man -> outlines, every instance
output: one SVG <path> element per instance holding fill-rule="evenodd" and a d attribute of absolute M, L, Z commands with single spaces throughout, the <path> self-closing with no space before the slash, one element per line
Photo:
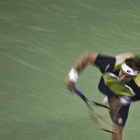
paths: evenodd
<path fill-rule="evenodd" d="M 111 134 L 111 140 L 122 140 L 122 132 L 128 116 L 129 108 L 131 101 L 136 101 L 140 99 L 140 77 L 138 73 L 139 70 L 140 72 L 140 58 L 137 56 L 133 56 L 133 54 L 131 53 L 127 53 L 121 54 L 115 57 L 104 56 L 100 54 L 92 52 L 84 52 L 72 69 L 70 71 L 68 75 L 68 77 L 65 81 L 66 86 L 71 92 L 73 91 L 73 87 L 77 81 L 81 72 L 86 66 L 89 63 L 98 67 L 102 73 L 102 77 L 101 78 L 98 86 L 99 90 L 103 93 L 108 97 L 108 101 L 111 108 L 116 109 L 121 106 L 119 113 L 122 117 L 122 122 L 121 124 L 117 124 L 113 121 L 112 128 L 115 132 L 116 131 L 120 132 L 116 134 L 114 133 Z"/>

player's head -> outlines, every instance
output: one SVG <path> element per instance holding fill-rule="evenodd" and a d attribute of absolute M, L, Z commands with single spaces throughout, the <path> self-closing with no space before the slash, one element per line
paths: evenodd
<path fill-rule="evenodd" d="M 119 80 L 120 82 L 126 84 L 124 83 L 129 83 L 133 78 L 134 77 L 138 74 L 138 71 L 140 71 L 140 57 L 139 56 L 135 56 L 132 58 L 127 58 L 122 65 L 119 73 Z"/>

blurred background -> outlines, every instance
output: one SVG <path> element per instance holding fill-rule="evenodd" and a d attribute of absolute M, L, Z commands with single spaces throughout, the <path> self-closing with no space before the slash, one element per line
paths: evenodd
<path fill-rule="evenodd" d="M 140 1 L 138 0 L 84 0 L 5 0 L 0 0 L 0 139 L 5 140 L 86 140 L 97 139 L 101 140 L 110 139 L 110 134 L 102 131 L 91 121 L 85 104 L 75 94 L 71 94 L 65 87 L 64 80 L 71 68 L 80 56 L 85 50 L 97 52 L 112 56 L 126 52 L 131 52 L 135 54 L 140 54 Z M 98 90 L 98 84 L 101 74 L 97 68 L 89 65 L 81 75 L 76 86 L 88 97 L 92 99 L 93 94 L 97 95 L 97 101 L 101 101 L 104 97 Z M 133 139 L 138 140 L 140 136 L 139 132 L 140 128 L 140 115 L 139 111 L 140 103 L 136 102 L 131 105 L 130 112 L 123 134 L 123 140 Z"/>

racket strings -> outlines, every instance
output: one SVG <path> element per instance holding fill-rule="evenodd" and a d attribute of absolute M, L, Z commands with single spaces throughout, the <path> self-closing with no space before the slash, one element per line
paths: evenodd
<path fill-rule="evenodd" d="M 112 122 L 116 122 L 115 121 L 119 124 L 123 123 L 122 122 L 121 116 L 120 116 L 118 112 L 119 112 L 119 108 L 117 108 L 119 104 L 118 99 L 116 98 L 112 98 L 110 103 L 109 101 L 109 105 L 111 105 L 111 109 L 108 107 L 99 103 L 92 101 L 86 98 L 86 96 L 85 96 L 75 87 L 74 86 L 74 90 L 77 95 L 82 98 L 83 101 L 87 104 L 89 111 L 90 116 L 93 121 L 95 122 L 98 127 L 105 131 L 113 133 L 119 133 L 117 132 L 112 130 Z M 114 108 L 115 106 L 116 110 Z M 113 105 L 113 110 L 112 108 Z"/>
<path fill-rule="evenodd" d="M 93 104 L 91 104 L 89 105 L 91 109 L 89 111 L 90 116 L 93 121 L 102 129 L 106 131 L 113 132 L 115 131 L 112 131 L 112 122 L 117 122 L 118 124 L 118 118 L 120 118 L 120 115 L 116 112 L 114 110 L 110 110 L 109 107 L 104 107 L 104 105 L 102 106 L 95 104 L 97 105 Z"/>

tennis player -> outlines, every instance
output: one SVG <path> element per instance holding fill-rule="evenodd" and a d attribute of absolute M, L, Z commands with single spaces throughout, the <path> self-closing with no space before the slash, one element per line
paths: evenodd
<path fill-rule="evenodd" d="M 99 68 L 102 74 L 98 87 L 101 92 L 107 96 L 110 107 L 117 110 L 118 108 L 119 112 L 118 113 L 120 114 L 122 118 L 119 122 L 120 123 L 112 122 L 112 130 L 119 132 L 120 133 L 112 133 L 111 136 L 111 140 L 122 140 L 122 132 L 128 117 L 129 109 L 131 102 L 134 101 L 140 100 L 140 73 L 139 75 L 140 67 L 140 57 L 136 56 L 135 56 L 131 53 L 125 53 L 118 55 L 115 57 L 106 56 L 104 55 L 92 52 L 84 52 L 74 66 L 70 71 L 66 80 L 65 81 L 66 86 L 71 92 L 73 91 L 73 87 L 77 81 L 81 72 L 86 66 L 88 64 L 94 65 Z M 121 105 L 121 110 L 120 108 Z"/>

